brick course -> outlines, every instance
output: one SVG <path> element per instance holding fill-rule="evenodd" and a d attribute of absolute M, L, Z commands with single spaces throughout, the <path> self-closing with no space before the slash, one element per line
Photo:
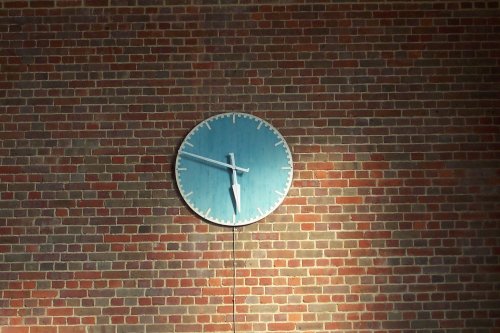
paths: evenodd
<path fill-rule="evenodd" d="M 89 0 L 36 1 L 4 0 L 0 4 L 0 333 L 253 332 L 492 332 L 500 329 L 500 8 L 498 1 L 249 1 Z M 179 196 L 172 170 L 177 147 L 191 128 L 209 116 L 228 111 L 247 112 L 268 120 L 285 136 L 294 155 L 294 182 L 285 203 L 264 220 L 235 230 L 233 251 L 233 230 L 205 223 L 191 213 Z M 236 314 L 233 319 L 233 285 Z"/>

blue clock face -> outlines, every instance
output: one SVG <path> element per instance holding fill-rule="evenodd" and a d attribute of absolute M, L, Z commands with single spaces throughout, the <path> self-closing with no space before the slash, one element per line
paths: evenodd
<path fill-rule="evenodd" d="M 272 212 L 281 204 L 289 190 L 292 181 L 293 167 L 291 153 L 285 140 L 275 128 L 265 121 L 252 115 L 240 113 L 225 113 L 207 119 L 199 124 L 186 136 L 179 149 L 175 166 L 176 179 L 181 195 L 190 208 L 204 219 L 221 225 L 234 226 L 246 225 L 258 221 Z"/>

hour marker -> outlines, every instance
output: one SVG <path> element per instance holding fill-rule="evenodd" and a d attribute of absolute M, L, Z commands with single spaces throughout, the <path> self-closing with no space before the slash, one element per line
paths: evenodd
<path fill-rule="evenodd" d="M 207 125 L 208 130 L 211 130 L 211 128 L 208 122 L 206 122 L 206 127 Z"/>
<path fill-rule="evenodd" d="M 278 141 L 276 144 L 275 142 L 275 146 L 277 146 L 283 143 L 283 140 Z"/>
<path fill-rule="evenodd" d="M 185 195 L 186 198 L 192 195 L 194 193 L 192 191 L 188 193 Z"/>
<path fill-rule="evenodd" d="M 187 141 L 184 143 L 190 146 L 190 147 L 194 147 L 195 146 L 191 143 Z"/>
<path fill-rule="evenodd" d="M 260 215 L 264 215 L 264 214 L 260 208 L 257 208 L 258 211 Z"/>
<path fill-rule="evenodd" d="M 233 212 L 233 224 L 236 224 L 236 216 Z"/>
<path fill-rule="evenodd" d="M 257 125 L 257 130 L 259 130 L 263 124 L 263 123 L 261 120 L 258 126 Z"/>
<path fill-rule="evenodd" d="M 284 194 L 276 190 L 275 189 L 275 193 L 276 193 L 281 196 L 285 195 Z"/>
<path fill-rule="evenodd" d="M 285 166 L 280 169 L 284 170 L 291 170 L 291 167 L 289 166 Z"/>
<path fill-rule="evenodd" d="M 186 171 L 187 169 L 188 168 L 184 168 L 180 167 L 176 170 L 181 171 Z"/>
<path fill-rule="evenodd" d="M 233 125 L 235 122 L 235 120 L 236 114 L 233 114 L 232 119 Z"/>
<path fill-rule="evenodd" d="M 211 208 L 208 208 L 208 209 L 205 214 L 207 217 L 208 217 L 211 210 Z"/>

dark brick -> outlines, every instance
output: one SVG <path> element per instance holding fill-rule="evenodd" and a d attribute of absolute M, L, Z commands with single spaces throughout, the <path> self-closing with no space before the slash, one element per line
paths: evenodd
<path fill-rule="evenodd" d="M 27 253 L 25 254 L 20 253 L 18 254 L 6 254 L 3 256 L 4 262 L 27 262 L 31 261 L 32 255 Z"/>
<path fill-rule="evenodd" d="M 424 319 L 426 320 L 412 320 L 410 326 L 413 329 L 429 329 L 438 328 L 439 326 L 439 322 L 436 320 Z"/>

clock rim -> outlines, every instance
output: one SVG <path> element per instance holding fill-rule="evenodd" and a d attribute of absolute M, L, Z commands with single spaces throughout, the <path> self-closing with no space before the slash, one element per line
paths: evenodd
<path fill-rule="evenodd" d="M 193 212 L 201 219 L 220 226 L 231 227 L 237 227 L 249 225 L 255 223 L 264 219 L 270 215 L 284 202 L 293 183 L 293 155 L 287 141 L 279 131 L 269 122 L 259 117 L 249 113 L 237 112 L 227 112 L 221 113 L 209 117 L 201 121 L 188 132 L 184 137 L 178 149 L 174 167 L 175 171 L 175 175 L 176 185 L 180 193 L 183 200 L 191 210 Z M 290 165 L 289 175 L 287 178 L 284 194 L 281 200 L 278 200 L 276 205 L 271 206 L 268 213 L 259 216 L 258 218 L 247 221 L 245 220 L 238 224 L 238 220 L 234 223 L 227 223 L 224 221 L 208 218 L 205 216 L 189 203 L 184 194 L 184 192 L 180 186 L 178 165 L 181 153 L 179 153 L 184 146 L 187 139 L 201 127 L 209 121 L 224 117 L 230 117 L 231 115 L 252 118 L 258 121 L 262 121 L 283 142 L 282 146 L 283 146 L 289 159 Z"/>

